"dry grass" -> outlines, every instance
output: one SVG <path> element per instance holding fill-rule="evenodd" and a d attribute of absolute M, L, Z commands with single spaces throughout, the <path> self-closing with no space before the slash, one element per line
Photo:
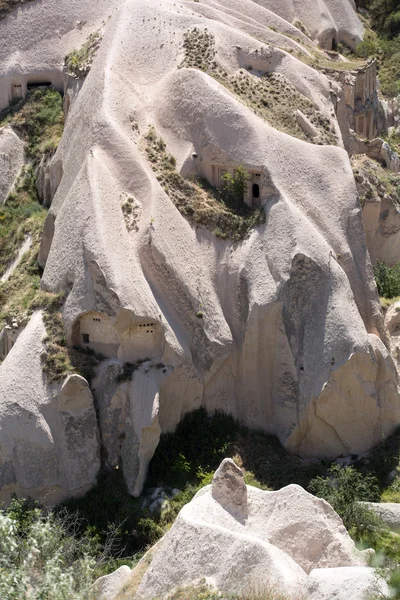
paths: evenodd
<path fill-rule="evenodd" d="M 380 303 L 382 308 L 384 312 L 392 305 L 399 301 L 400 301 L 400 296 L 397 296 L 393 298 L 388 298 L 380 297 Z"/>
<path fill-rule="evenodd" d="M 253 582 L 248 584 L 244 584 L 241 590 L 235 593 L 228 593 L 219 591 L 212 588 L 206 584 L 205 579 L 198 583 L 199 584 L 184 587 L 180 587 L 174 590 L 168 597 L 169 600 L 289 600 L 288 596 L 280 591 L 279 587 L 273 584 L 261 581 L 257 583 Z M 290 600 L 306 600 L 302 596 L 294 597 L 290 594 Z"/>
<path fill-rule="evenodd" d="M 253 227 L 263 223 L 265 219 L 265 212 L 260 209 L 252 210 L 243 203 L 240 207 L 232 208 L 225 203 L 221 194 L 204 181 L 184 179 L 175 169 L 176 162 L 174 157 L 167 153 L 165 142 L 155 134 L 155 130 L 151 128 L 143 140 L 144 150 L 159 182 L 180 212 L 193 223 L 206 226 L 219 238 L 230 238 L 237 242 L 244 239 L 250 232 Z"/>
<path fill-rule="evenodd" d="M 333 127 L 325 116 L 282 75 L 275 73 L 266 74 L 260 77 L 252 74 L 243 68 L 236 74 L 230 75 L 217 64 L 216 57 L 214 36 L 205 30 L 195 28 L 186 33 L 184 43 L 185 57 L 180 67 L 187 67 L 196 68 L 207 73 L 218 81 L 238 97 L 248 107 L 276 129 L 308 142 L 329 145 L 337 145 L 337 139 Z M 314 139 L 302 130 L 297 123 L 294 113 L 296 109 L 301 110 L 308 118 L 317 130 L 319 135 Z"/>
<path fill-rule="evenodd" d="M 128 232 L 133 230 L 137 232 L 139 228 L 138 224 L 140 219 L 141 213 L 141 209 L 139 204 L 135 200 L 132 196 L 124 195 L 122 200 L 121 209 L 123 214 L 126 227 Z"/>
<path fill-rule="evenodd" d="M 152 560 L 153 554 L 160 542 L 157 542 L 142 558 L 137 565 L 133 568 L 131 577 L 128 582 L 124 585 L 122 589 L 117 596 L 115 600 L 131 600 L 135 595 L 144 576 L 148 569 L 150 565 Z"/>
<path fill-rule="evenodd" d="M 76 77 L 82 79 L 86 77 L 90 70 L 95 56 L 100 46 L 101 40 L 101 36 L 99 32 L 91 34 L 85 44 L 79 49 L 73 51 L 65 57 L 65 67 L 67 68 L 68 74 Z"/>

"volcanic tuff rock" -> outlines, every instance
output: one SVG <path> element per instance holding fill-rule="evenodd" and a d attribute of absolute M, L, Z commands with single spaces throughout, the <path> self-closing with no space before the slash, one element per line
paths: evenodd
<path fill-rule="evenodd" d="M 305 1 L 206 0 L 202 2 L 163 0 L 138 0 L 85 2 L 58 0 L 52 3 L 31 2 L 0 23 L 0 107 L 31 82 L 49 81 L 62 87 L 61 59 L 96 30 L 102 29 L 102 43 L 89 74 L 79 87 L 67 80 L 67 120 L 61 144 L 49 164 L 43 164 L 39 185 L 46 203 L 52 200 L 39 255 L 44 290 L 67 293 L 63 314 L 68 343 L 97 351 L 108 359 L 100 368 L 93 392 L 99 407 L 99 425 L 111 466 L 121 462 L 131 492 L 139 494 L 160 433 L 174 429 L 184 413 L 200 406 L 230 412 L 247 424 L 275 433 L 287 448 L 304 456 L 337 456 L 365 451 L 385 437 L 400 420 L 396 370 L 385 347 L 388 342 L 366 245 L 357 190 L 332 103 L 338 84 L 297 59 L 288 50 L 309 56 L 317 41 L 328 48 L 341 39 L 354 46 L 363 34 L 352 0 Z M 181 175 L 203 178 L 218 188 L 225 169 L 232 172 L 241 165 L 251 173 L 253 204 L 265 208 L 265 222 L 254 227 L 247 238 L 236 242 L 198 223 L 187 209 L 185 217 L 173 188 Z M 28 368 L 19 358 L 24 339 L 21 335 L 1 369 L 3 398 L 14 398 L 13 381 L 7 374 Z M 29 370 L 39 369 L 23 393 L 33 411 L 47 402 L 47 385 L 39 378 L 40 364 L 29 357 Z M 332 146 L 314 144 L 298 126 L 293 112 L 299 108 Z M 118 380 L 123 363 L 138 364 L 151 364 L 149 372 L 133 368 L 126 382 Z M 290 104 L 287 120 L 281 120 L 280 99 Z M 92 482 L 97 460 L 83 478 L 82 485 Z M 155 169 L 160 164 L 169 171 L 170 180 Z M 249 85 L 257 103 L 242 94 Z M 97 453 L 93 425 L 91 453 Z M 288 33 L 308 42 L 305 46 L 289 37 Z M 262 104 L 266 92 L 271 100 Z"/>
<path fill-rule="evenodd" d="M 0 206 L 4 202 L 13 185 L 18 173 L 24 162 L 24 143 L 10 127 L 0 128 Z"/>
<path fill-rule="evenodd" d="M 2 364 L 0 371 L 0 420 L 1 424 L 0 439 L 0 501 L 8 501 L 14 492 L 23 497 L 30 496 L 43 499 L 52 504 L 72 496 L 82 494 L 94 484 L 100 464 L 99 437 L 92 395 L 87 382 L 77 375 L 71 375 L 61 384 L 49 384 L 42 372 L 41 355 L 43 351 L 43 339 L 46 334 L 40 311 L 32 316 L 29 323 Z"/>
<path fill-rule="evenodd" d="M 352 598 L 360 599 L 375 576 L 373 569 L 364 567 L 370 551 L 358 552 L 338 516 L 328 503 L 309 494 L 297 485 L 290 485 L 275 492 L 266 492 L 244 484 L 242 471 L 229 459 L 225 459 L 217 470 L 211 486 L 206 486 L 182 509 L 170 530 L 151 551 L 151 557 L 132 571 L 130 579 L 124 575 L 124 598 L 142 600 L 165 596 L 177 587 L 192 585 L 204 578 L 208 584 L 225 593 L 236 593 L 247 588 L 260 590 L 273 589 L 289 598 L 343 598 L 352 576 L 357 581 Z M 384 582 L 378 582 L 383 592 L 387 591 Z"/>

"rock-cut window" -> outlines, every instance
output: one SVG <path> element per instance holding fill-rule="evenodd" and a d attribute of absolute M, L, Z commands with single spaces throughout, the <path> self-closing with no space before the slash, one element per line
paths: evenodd
<path fill-rule="evenodd" d="M 83 343 L 88 344 L 90 342 L 89 338 L 89 334 L 82 334 L 83 342 Z"/>
<path fill-rule="evenodd" d="M 252 191 L 253 198 L 259 198 L 260 194 L 260 189 L 258 184 L 253 184 Z"/>

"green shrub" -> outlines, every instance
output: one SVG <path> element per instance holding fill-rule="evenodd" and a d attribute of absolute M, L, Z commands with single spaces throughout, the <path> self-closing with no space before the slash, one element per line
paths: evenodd
<path fill-rule="evenodd" d="M 65 516 L 57 516 L 51 512 L 45 515 L 37 503 L 14 499 L 6 510 L 0 510 L 0 597 L 5 600 L 11 599 L 48 600 L 86 600 L 92 597 L 91 586 L 96 576 L 96 568 L 104 557 L 96 539 L 86 535 L 79 538 L 74 536 L 76 519 Z"/>
<path fill-rule="evenodd" d="M 361 43 L 357 45 L 356 50 L 356 55 L 362 58 L 367 58 L 372 57 L 378 54 L 380 49 L 379 42 L 376 35 L 372 31 L 367 31 Z"/>
<path fill-rule="evenodd" d="M 360 501 L 378 501 L 380 496 L 378 481 L 374 475 L 364 475 L 351 466 L 343 467 L 335 463 L 330 468 L 326 477 L 319 476 L 310 481 L 308 488 L 311 493 L 326 500 L 341 517 L 347 529 L 357 538 L 371 537 L 382 528 L 380 521 L 371 511 L 357 502 Z"/>
<path fill-rule="evenodd" d="M 222 193 L 225 203 L 232 208 L 236 210 L 241 210 L 244 206 L 243 197 L 247 190 L 251 178 L 248 172 L 240 165 L 235 171 L 233 176 L 227 172 L 223 174 L 222 179 L 223 182 Z"/>
<path fill-rule="evenodd" d="M 1 112 L 0 113 L 0 126 L 10 123 L 27 142 L 27 156 L 37 163 L 47 148 L 54 151 L 60 141 L 64 125 L 64 118 L 61 93 L 52 88 L 43 89 L 39 88 L 29 92 L 25 98 Z"/>
<path fill-rule="evenodd" d="M 384 261 L 377 261 L 377 262 L 373 270 L 378 290 L 379 296 L 386 298 L 393 298 L 400 295 L 400 262 L 390 268 Z"/>
<path fill-rule="evenodd" d="M 176 170 L 176 159 L 166 152 L 166 143 L 156 135 L 154 128 L 150 127 L 144 138 L 145 144 L 144 150 L 158 181 L 171 200 L 180 212 L 195 225 L 203 225 L 209 228 L 215 236 L 223 239 L 230 238 L 237 243 L 248 236 L 253 227 L 265 223 L 265 211 L 260 208 L 252 209 L 244 203 L 243 194 L 245 189 L 244 182 L 245 173 L 243 169 L 239 169 L 239 174 L 231 181 L 226 179 L 226 185 L 223 193 L 209 185 L 206 181 L 198 179 L 185 179 Z M 239 191 L 243 191 L 241 198 Z"/>

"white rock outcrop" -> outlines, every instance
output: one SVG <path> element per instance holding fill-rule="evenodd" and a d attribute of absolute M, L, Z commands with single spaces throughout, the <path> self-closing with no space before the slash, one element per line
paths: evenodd
<path fill-rule="evenodd" d="M 61 384 L 48 384 L 42 370 L 41 357 L 46 330 L 40 312 L 36 312 L 19 336 L 0 368 L 0 501 L 8 501 L 14 492 L 23 497 L 30 496 L 43 499 L 50 505 L 72 496 L 83 494 L 95 483 L 100 464 L 99 439 L 96 417 L 91 391 L 86 380 L 77 375 L 71 375 Z"/>
<path fill-rule="evenodd" d="M 297 485 L 291 485 L 275 492 L 267 492 L 245 485 L 242 472 L 231 459 L 225 459 L 216 472 L 211 486 L 205 487 L 182 509 L 170 530 L 151 551 L 151 556 L 140 563 L 124 581 L 127 590 L 135 590 L 124 596 L 125 600 L 143 600 L 165 597 L 176 588 L 194 585 L 202 580 L 224 593 L 239 593 L 245 589 L 272 590 L 277 594 L 281 593 L 289 600 L 304 598 L 311 600 L 346 599 L 346 594 L 354 600 L 363 600 L 362 593 L 376 580 L 382 591 L 388 591 L 384 583 L 380 581 L 373 570 L 365 566 L 369 551 L 359 552 L 345 529 L 341 520 L 328 503 L 309 494 Z M 348 587 L 354 578 L 354 589 Z M 115 600 L 113 595 L 107 600 Z"/>
<path fill-rule="evenodd" d="M 3 204 L 7 196 L 11 190 L 17 176 L 21 168 L 25 161 L 25 144 L 18 136 L 10 126 L 0 128 L 0 205 Z"/>
<path fill-rule="evenodd" d="M 396 533 L 400 533 L 400 503 L 386 502 L 377 503 L 373 502 L 363 502 L 362 504 L 375 513 L 390 529 Z"/>
<path fill-rule="evenodd" d="M 373 568 L 361 567 L 340 567 L 342 568 L 320 569 L 316 569 L 311 572 L 308 578 L 306 598 L 310 600 L 366 600 L 372 597 L 389 597 L 389 590 L 386 583 L 376 572 Z"/>
<path fill-rule="evenodd" d="M 185 413 L 201 406 L 231 413 L 245 423 L 276 434 L 287 449 L 303 456 L 338 456 L 364 452 L 382 440 L 400 421 L 397 373 L 386 350 L 388 343 L 366 244 L 356 187 L 335 114 L 334 83 L 285 50 L 309 51 L 287 36 L 303 29 L 327 48 L 342 40 L 353 46 L 361 39 L 363 29 L 350 0 L 289 0 L 207 0 L 201 2 L 166 0 L 103 0 L 87 2 L 60 0 L 56 3 L 32 2 L 0 22 L 0 107 L 9 101 L 17 87 L 46 80 L 62 88 L 61 63 L 66 53 L 82 45 L 92 31 L 103 29 L 102 42 L 88 77 L 72 97 L 62 141 L 50 164 L 43 164 L 39 185 L 47 204 L 52 200 L 39 255 L 44 290 L 68 294 L 63 312 L 68 343 L 100 351 L 111 363 L 103 365 L 94 392 L 100 408 L 100 429 L 113 465 L 119 458 L 131 492 L 139 495 L 160 432 L 172 431 Z M 236 244 L 189 220 L 179 211 L 158 180 L 143 150 L 143 138 L 151 126 L 163 138 L 181 174 L 203 177 L 216 187 L 216 173 L 241 166 L 260 178 L 254 189 L 266 214 L 266 223 L 253 228 L 248 238 Z M 273 74 L 311 106 L 316 127 L 329 130 L 333 146 L 311 144 L 274 129 L 273 116 L 266 122 L 208 72 L 184 66 L 186 36 L 194 32 L 204 41 L 204 31 L 212 42 L 214 64 L 231 79 L 244 70 L 253 82 Z M 121 386 L 111 380 L 125 364 L 149 360 L 165 369 L 137 373 Z M 123 206 L 129 197 L 135 210 L 134 226 L 127 226 Z M 36 397 L 46 397 L 41 381 L 35 379 Z"/>
<path fill-rule="evenodd" d="M 93 587 L 93 592 L 95 595 L 96 600 L 110 600 L 117 598 L 118 594 L 122 591 L 125 585 L 131 578 L 131 569 L 127 566 L 124 565 L 111 574 L 100 578 L 96 581 Z"/>

